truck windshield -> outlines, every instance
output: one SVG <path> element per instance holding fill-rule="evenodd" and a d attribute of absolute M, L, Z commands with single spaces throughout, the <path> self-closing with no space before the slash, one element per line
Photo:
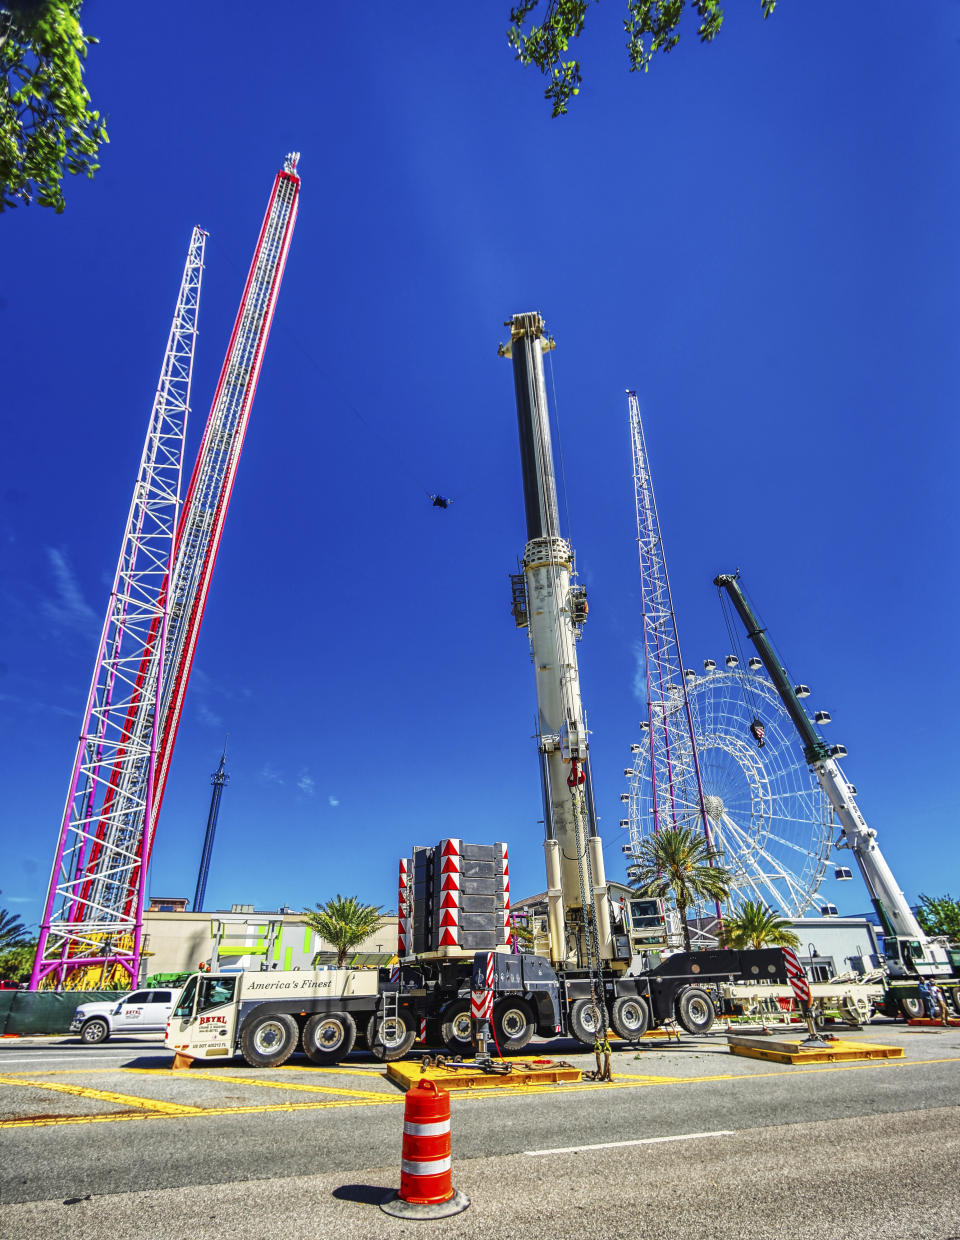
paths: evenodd
<path fill-rule="evenodd" d="M 174 1017 L 180 1017 L 184 1018 L 192 1015 L 194 999 L 196 990 L 197 981 L 197 977 L 194 976 L 189 979 L 180 995 L 176 1006 L 173 1013 Z"/>
<path fill-rule="evenodd" d="M 207 977 L 200 980 L 198 1012 L 232 1001 L 234 996 L 237 981 L 236 977 Z"/>

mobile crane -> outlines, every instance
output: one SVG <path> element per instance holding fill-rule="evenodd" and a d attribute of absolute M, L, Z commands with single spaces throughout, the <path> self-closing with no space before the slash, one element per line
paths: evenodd
<path fill-rule="evenodd" d="M 960 952 L 928 937 L 920 926 L 877 843 L 876 831 L 869 827 L 856 801 L 856 790 L 844 774 L 837 760 L 847 752 L 842 745 L 827 746 L 799 700 L 810 692 L 806 685 L 794 686 L 739 584 L 739 573 L 717 575 L 713 584 L 728 595 L 800 738 L 807 763 L 814 772 L 831 805 L 840 833 L 835 847 L 852 851 L 883 930 L 887 990 L 885 1009 L 889 1016 L 901 1012 L 907 1016 L 922 1015 L 923 1007 L 916 988 L 919 979 L 935 977 L 950 998 L 956 1012 L 960 1012 Z"/>
<path fill-rule="evenodd" d="M 561 535 L 543 360 L 553 345 L 539 313 L 523 313 L 509 319 L 510 339 L 498 352 L 513 363 L 527 532 L 521 572 L 512 576 L 512 610 L 517 628 L 528 628 L 538 703 L 537 741 L 544 814 L 548 956 L 511 950 L 506 910 L 506 845 L 473 845 L 449 838 L 400 862 L 398 969 L 364 973 L 353 970 L 200 976 L 188 980 L 167 1029 L 167 1046 L 184 1056 L 209 1058 L 240 1052 L 252 1066 L 276 1066 L 300 1046 L 315 1063 L 335 1063 L 351 1051 L 360 1027 L 374 1056 L 390 1061 L 406 1055 L 417 1039 L 468 1055 L 477 1038 L 475 994 L 487 995 L 494 1042 L 501 1053 L 519 1050 L 535 1035 L 548 1038 L 568 1034 L 590 1047 L 610 1028 L 629 1042 L 675 1018 L 692 1034 L 710 1030 L 716 1013 L 708 988 L 743 981 L 788 982 L 781 950 L 677 952 L 663 958 L 650 950 L 650 900 L 629 900 L 612 911 L 595 811 L 576 650 L 587 613 L 586 591 L 575 580 L 573 548 Z"/>

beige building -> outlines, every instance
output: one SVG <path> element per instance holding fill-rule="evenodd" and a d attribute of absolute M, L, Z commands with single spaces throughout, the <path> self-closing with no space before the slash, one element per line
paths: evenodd
<path fill-rule="evenodd" d="M 144 929 L 142 971 L 144 978 L 162 974 L 177 974 L 196 971 L 201 964 L 214 970 L 271 969 L 304 969 L 337 962 L 335 949 L 307 926 L 301 913 L 285 908 L 275 911 L 259 911 L 248 905 L 234 905 L 230 912 L 187 912 L 184 900 L 155 898 L 144 913 Z M 347 958 L 354 965 L 389 964 L 395 957 L 397 942 L 397 915 L 387 914 L 379 928 Z"/>

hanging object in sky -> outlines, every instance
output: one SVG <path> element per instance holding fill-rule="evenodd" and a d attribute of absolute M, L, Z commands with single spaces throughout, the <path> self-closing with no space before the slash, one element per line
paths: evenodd
<path fill-rule="evenodd" d="M 764 725 L 758 717 L 754 717 L 749 727 L 750 732 L 756 741 L 758 748 L 763 748 L 765 744 L 764 733 Z"/>
<path fill-rule="evenodd" d="M 453 500 L 450 498 L 440 494 L 432 494 L 429 497 L 433 506 L 438 508 L 447 509 Z"/>

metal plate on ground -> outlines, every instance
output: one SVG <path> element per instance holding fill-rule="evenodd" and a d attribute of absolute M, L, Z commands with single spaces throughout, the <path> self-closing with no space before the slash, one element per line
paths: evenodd
<path fill-rule="evenodd" d="M 787 1064 L 827 1063 L 860 1060 L 901 1058 L 904 1054 L 903 1048 L 836 1039 L 827 1046 L 805 1049 L 801 1041 L 729 1035 L 727 1040 L 731 1053 L 738 1055 Z"/>
<path fill-rule="evenodd" d="M 501 1086 L 515 1087 L 524 1085 L 551 1084 L 582 1081 L 582 1072 L 568 1064 L 553 1060 L 520 1059 L 497 1061 L 511 1065 L 507 1072 L 484 1072 L 481 1067 L 469 1060 L 457 1066 L 432 1066 L 422 1070 L 420 1061 L 410 1060 L 393 1062 L 387 1065 L 386 1076 L 406 1091 L 422 1080 L 434 1082 L 438 1088 L 448 1092 L 470 1089 Z"/>

